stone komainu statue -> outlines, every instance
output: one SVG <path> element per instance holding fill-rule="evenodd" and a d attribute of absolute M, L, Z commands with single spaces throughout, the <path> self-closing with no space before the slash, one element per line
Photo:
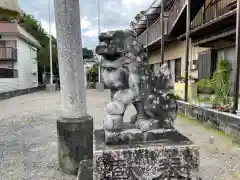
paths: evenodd
<path fill-rule="evenodd" d="M 171 91 L 173 88 L 173 84 L 170 72 L 169 72 L 167 63 L 162 65 L 157 76 L 150 72 L 147 62 L 147 57 L 142 44 L 141 44 L 136 40 L 134 32 L 130 30 L 126 30 L 124 33 L 124 48 L 119 48 L 118 44 L 120 40 L 114 33 L 103 33 L 99 35 L 100 44 L 96 48 L 96 53 L 102 57 L 101 67 L 102 65 L 102 77 L 106 86 L 111 89 L 111 101 L 107 106 L 107 116 L 104 122 L 105 136 L 106 143 L 111 143 L 111 141 L 117 141 L 122 138 L 122 132 L 124 131 L 123 120 L 124 112 L 129 104 L 133 104 L 137 112 L 138 113 L 131 118 L 131 123 L 136 125 L 136 128 L 143 132 L 147 132 L 156 129 L 172 129 L 173 122 L 176 117 L 176 109 L 177 107 L 175 99 Z"/>

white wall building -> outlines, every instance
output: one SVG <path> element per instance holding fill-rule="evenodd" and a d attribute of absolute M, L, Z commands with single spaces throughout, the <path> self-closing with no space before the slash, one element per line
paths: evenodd
<path fill-rule="evenodd" d="M 28 33 L 27 34 L 26 30 L 16 23 L 6 22 L 0 22 L 0 93 L 12 91 L 22 89 L 26 89 L 36 87 L 38 86 L 38 77 L 37 56 L 37 48 L 41 46 L 36 39 Z"/>

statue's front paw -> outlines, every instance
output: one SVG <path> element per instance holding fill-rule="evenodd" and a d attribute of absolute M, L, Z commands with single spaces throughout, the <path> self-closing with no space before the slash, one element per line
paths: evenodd
<path fill-rule="evenodd" d="M 119 130 L 118 132 L 114 131 L 109 131 L 105 130 L 104 133 L 105 131 L 105 143 L 108 144 L 116 143 L 120 141 L 121 139 L 121 133 Z"/>
<path fill-rule="evenodd" d="M 107 117 L 104 122 L 104 129 L 110 131 L 117 131 L 122 130 L 123 122 L 123 116 L 119 115 L 107 115 Z"/>
<path fill-rule="evenodd" d="M 143 132 L 144 132 L 148 131 L 152 129 L 152 122 L 148 120 L 140 119 L 138 121 L 137 119 L 136 126 L 137 128 Z"/>

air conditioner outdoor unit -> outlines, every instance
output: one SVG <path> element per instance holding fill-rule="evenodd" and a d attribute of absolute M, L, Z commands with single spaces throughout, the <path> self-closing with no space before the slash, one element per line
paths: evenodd
<path fill-rule="evenodd" d="M 192 70 L 196 70 L 197 69 L 195 64 L 192 64 L 191 70 L 192 68 Z"/>
<path fill-rule="evenodd" d="M 36 74 L 38 72 L 35 70 L 30 71 L 33 73 L 31 74 Z"/>

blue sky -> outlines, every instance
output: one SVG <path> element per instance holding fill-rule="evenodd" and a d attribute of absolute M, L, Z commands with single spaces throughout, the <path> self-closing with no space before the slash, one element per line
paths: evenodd
<path fill-rule="evenodd" d="M 129 23 L 139 11 L 147 9 L 154 0 L 100 0 L 100 7 L 101 31 L 115 30 L 120 29 L 124 29 L 128 28 Z M 80 0 L 81 24 L 82 31 L 83 47 L 88 47 L 86 48 L 94 49 L 98 41 L 97 38 L 97 29 L 98 31 L 97 23 L 98 19 L 97 6 L 97 0 Z M 27 13 L 33 15 L 42 25 L 44 29 L 48 32 L 48 21 L 49 23 L 48 16 L 48 0 L 35 0 L 37 1 L 29 0 L 20 0 L 20 5 L 23 10 Z M 54 0 L 50 0 L 51 2 L 51 30 L 52 34 L 56 37 L 56 31 L 54 19 Z"/>

